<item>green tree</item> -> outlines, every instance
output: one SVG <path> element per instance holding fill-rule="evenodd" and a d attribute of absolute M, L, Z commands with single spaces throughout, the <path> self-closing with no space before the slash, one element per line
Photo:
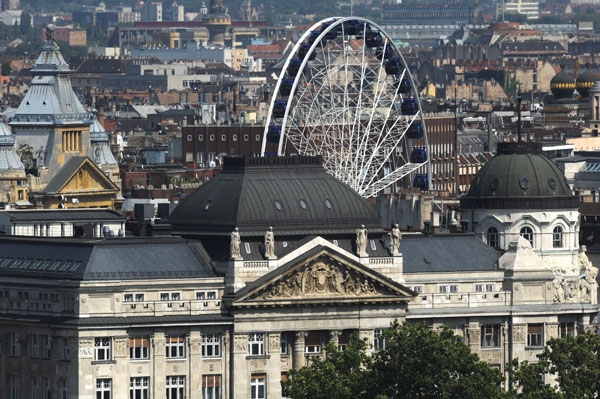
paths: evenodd
<path fill-rule="evenodd" d="M 526 362 L 519 364 L 513 364 L 511 370 L 511 386 L 513 397 L 528 399 L 584 399 L 600 397 L 600 334 L 587 333 L 576 336 L 568 336 L 558 339 L 549 340 L 545 349 L 538 357 L 538 363 L 533 365 Z M 560 390 L 542 381 L 540 375 L 545 375 L 560 386 Z M 520 392 L 520 396 L 515 396 L 515 392 Z"/>
<path fill-rule="evenodd" d="M 28 36 L 31 31 L 32 27 L 32 19 L 30 14 L 26 12 L 21 13 L 20 24 L 20 32 L 22 36 Z"/>
<path fill-rule="evenodd" d="M 449 329 L 445 327 L 438 331 L 433 331 L 423 324 L 412 325 L 395 323 L 384 333 L 386 348 L 375 354 L 371 375 L 372 385 L 377 387 L 377 392 L 385 398 L 406 399 L 422 398 L 435 399 L 451 399 L 455 398 L 486 399 L 502 398 L 506 395 L 502 388 L 503 377 L 500 371 L 491 367 L 488 363 L 479 360 L 476 354 L 471 353 L 467 345 Z"/>
<path fill-rule="evenodd" d="M 350 345 L 342 351 L 338 351 L 332 344 L 328 346 L 326 360 L 314 359 L 311 365 L 297 370 L 291 370 L 289 379 L 283 383 L 285 396 L 297 399 L 349 399 L 412 399 L 416 398 L 439 399 L 496 399 L 505 398 L 506 394 L 501 386 L 503 379 L 500 371 L 479 360 L 477 356 L 471 353 L 466 345 L 447 328 L 437 331 L 433 331 L 421 324 L 416 325 L 394 322 L 384 334 L 386 348 L 378 352 L 372 357 L 365 354 L 367 343 L 354 337 Z"/>
<path fill-rule="evenodd" d="M 367 373 L 371 360 L 366 354 L 367 343 L 355 334 L 351 336 L 349 345 L 342 351 L 338 350 L 333 343 L 329 343 L 326 348 L 327 357 L 324 361 L 314 356 L 310 365 L 297 370 L 291 369 L 287 381 L 282 381 L 282 387 L 286 397 L 297 399 L 333 399 L 362 398 L 366 397 L 365 384 Z"/>

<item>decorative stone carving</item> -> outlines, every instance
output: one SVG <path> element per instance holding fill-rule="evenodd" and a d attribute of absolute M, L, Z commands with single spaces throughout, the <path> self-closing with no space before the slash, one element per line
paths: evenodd
<path fill-rule="evenodd" d="M 79 358 L 91 358 L 93 355 L 93 351 L 92 347 L 94 342 L 90 339 L 82 339 L 80 340 L 79 341 Z"/>
<path fill-rule="evenodd" d="M 481 333 L 479 328 L 469 327 L 468 329 L 468 333 L 469 345 L 479 345 L 480 341 L 480 335 Z"/>
<path fill-rule="evenodd" d="M 269 351 L 272 352 L 276 352 L 280 350 L 280 335 L 278 334 L 269 334 Z"/>
<path fill-rule="evenodd" d="M 366 253 L 367 243 L 367 230 L 365 226 L 363 225 L 362 224 L 360 228 L 356 230 L 356 239 L 357 255 L 363 257 L 368 256 L 367 251 Z"/>
<path fill-rule="evenodd" d="M 162 338 L 152 339 L 155 354 L 159 356 L 164 356 L 166 348 L 165 349 L 166 344 L 165 340 Z"/>
<path fill-rule="evenodd" d="M 598 274 L 598 269 L 589 260 L 586 254 L 586 247 L 582 246 L 577 258 L 577 265 L 572 274 L 566 275 L 560 270 L 554 269 L 555 276 L 551 284 L 553 303 L 571 302 L 584 302 L 597 304 L 597 292 L 598 284 L 596 279 Z"/>
<path fill-rule="evenodd" d="M 395 224 L 389 234 L 390 238 L 390 254 L 393 256 L 398 255 L 400 254 L 399 247 L 400 242 L 402 235 L 398 224 Z"/>
<path fill-rule="evenodd" d="M 553 302 L 556 303 L 564 302 L 565 300 L 565 293 L 563 283 L 563 277 L 559 275 L 556 275 L 552 282 L 553 292 Z"/>
<path fill-rule="evenodd" d="M 347 269 L 343 273 L 337 265 L 329 265 L 322 261 L 318 261 L 302 269 L 298 270 L 287 278 L 281 280 L 264 289 L 260 295 L 263 299 L 280 298 L 287 298 L 301 296 L 368 296 L 378 293 L 374 283 L 368 278 L 360 275 Z"/>
<path fill-rule="evenodd" d="M 234 346 L 235 352 L 246 352 L 247 350 L 247 335 L 235 335 L 234 338 Z"/>
<path fill-rule="evenodd" d="M 590 302 L 593 304 L 597 304 L 597 283 L 596 278 L 598 274 L 598 268 L 594 267 L 592 263 L 589 260 L 586 254 L 586 246 L 582 246 L 579 253 L 578 258 L 581 274 L 578 284 L 581 300 L 584 302 Z"/>
<path fill-rule="evenodd" d="M 230 255 L 232 259 L 242 259 L 241 253 L 240 250 L 241 240 L 239 232 L 239 229 L 236 227 L 232 232 L 230 238 Z"/>
<path fill-rule="evenodd" d="M 115 339 L 115 355 L 120 356 L 122 356 L 127 355 L 128 347 L 128 343 L 127 339 L 123 339 L 119 338 L 121 339 Z"/>
<path fill-rule="evenodd" d="M 275 259 L 277 258 L 275 254 L 275 241 L 273 229 L 272 227 L 269 227 L 269 229 L 265 234 L 264 240 L 265 250 L 265 258 L 270 260 L 271 259 Z"/>
<path fill-rule="evenodd" d="M 525 326 L 521 325 L 517 325 L 513 327 L 513 330 L 514 342 L 523 343 L 525 342 Z"/>
<path fill-rule="evenodd" d="M 191 338 L 190 341 L 191 349 L 193 353 L 199 353 L 201 348 L 202 339 L 200 338 Z"/>

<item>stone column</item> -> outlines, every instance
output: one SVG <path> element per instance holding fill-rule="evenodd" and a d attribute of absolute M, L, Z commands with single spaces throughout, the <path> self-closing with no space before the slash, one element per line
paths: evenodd
<path fill-rule="evenodd" d="M 292 367 L 295 369 L 299 369 L 305 365 L 305 358 L 304 354 L 305 348 L 305 339 L 308 333 L 304 332 L 296 332 L 296 338 L 294 344 L 293 352 Z"/>
<path fill-rule="evenodd" d="M 367 342 L 372 345 L 374 344 L 374 330 L 372 329 L 363 329 L 359 330 L 359 339 L 362 340 L 367 339 Z M 365 349 L 365 353 L 368 355 L 372 355 L 374 352 L 374 350 L 372 346 L 370 346 Z"/>

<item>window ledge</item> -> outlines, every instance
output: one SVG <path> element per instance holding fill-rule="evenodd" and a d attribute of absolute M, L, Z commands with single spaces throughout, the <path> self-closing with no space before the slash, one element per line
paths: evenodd
<path fill-rule="evenodd" d="M 101 364 L 115 364 L 117 363 L 116 360 L 94 360 L 90 363 L 94 365 Z"/>
<path fill-rule="evenodd" d="M 245 357 L 247 360 L 252 359 L 270 359 L 270 355 L 249 355 Z"/>

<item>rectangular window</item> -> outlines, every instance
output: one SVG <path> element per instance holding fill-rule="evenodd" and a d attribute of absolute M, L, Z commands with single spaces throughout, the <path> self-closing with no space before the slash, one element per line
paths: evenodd
<path fill-rule="evenodd" d="M 149 394 L 149 377 L 131 377 L 130 380 L 130 399 L 149 399 L 150 395 Z"/>
<path fill-rule="evenodd" d="M 221 357 L 221 333 L 212 333 L 210 334 L 202 334 L 202 357 Z"/>
<path fill-rule="evenodd" d="M 130 359 L 135 360 L 145 359 L 149 359 L 149 338 L 146 336 L 138 336 L 134 337 L 130 337 L 129 341 L 130 355 Z"/>
<path fill-rule="evenodd" d="M 125 294 L 124 297 L 124 302 L 133 302 L 133 294 Z"/>
<path fill-rule="evenodd" d="M 21 399 L 20 390 L 20 380 L 19 376 L 14 375 L 10 375 L 10 399 Z"/>
<path fill-rule="evenodd" d="M 215 300 L 217 299 L 216 292 L 212 291 L 208 291 L 210 292 L 207 292 L 207 299 L 210 300 Z"/>
<path fill-rule="evenodd" d="M 39 358 L 40 356 L 40 346 L 39 339 L 40 341 L 40 336 L 36 334 L 32 334 L 34 335 L 31 335 L 31 358 Z"/>
<path fill-rule="evenodd" d="M 110 379 L 97 379 L 96 382 L 96 399 L 111 399 L 112 395 L 111 396 L 112 390 L 112 380 Z"/>
<path fill-rule="evenodd" d="M 544 325 L 542 324 L 527 324 L 527 346 L 544 346 L 544 333 L 543 335 Z"/>
<path fill-rule="evenodd" d="M 166 336 L 166 358 L 185 358 L 185 336 L 181 335 L 177 336 Z"/>
<path fill-rule="evenodd" d="M 48 377 L 42 377 L 42 398 L 45 399 L 51 399 L 51 393 L 50 382 Z"/>
<path fill-rule="evenodd" d="M 450 285 L 450 292 L 453 293 L 458 293 L 458 285 Z"/>
<path fill-rule="evenodd" d="M 10 343 L 9 356 L 13 357 L 17 357 L 21 356 L 21 349 L 19 337 L 16 333 L 12 333 L 11 335 L 10 333 Z"/>
<path fill-rule="evenodd" d="M 375 329 L 374 332 L 374 341 L 373 348 L 375 352 L 385 349 L 386 343 L 384 335 L 384 330 L 382 329 Z"/>
<path fill-rule="evenodd" d="M 142 293 L 139 293 L 135 294 L 135 301 L 138 302 L 143 302 L 144 300 L 144 294 Z"/>
<path fill-rule="evenodd" d="M 493 292 L 494 290 L 494 285 L 492 284 L 486 284 L 486 292 Z"/>
<path fill-rule="evenodd" d="M 483 325 L 481 328 L 481 348 L 496 348 L 500 347 L 500 330 L 501 328 L 500 324 L 496 324 L 492 325 Z"/>
<path fill-rule="evenodd" d="M 284 332 L 280 334 L 280 353 L 283 354 L 288 354 L 288 334 Z"/>
<path fill-rule="evenodd" d="M 564 323 L 560 323 L 559 330 L 559 338 L 562 338 L 570 335 L 573 336 L 575 335 L 575 322 L 562 322 Z"/>
<path fill-rule="evenodd" d="M 482 293 L 484 290 L 484 285 L 482 284 L 475 284 L 475 291 L 479 293 Z"/>
<path fill-rule="evenodd" d="M 221 399 L 221 375 L 202 375 L 202 399 Z"/>
<path fill-rule="evenodd" d="M 206 298 L 205 292 L 197 292 L 196 295 L 196 299 L 199 300 L 205 300 Z"/>
<path fill-rule="evenodd" d="M 171 300 L 173 301 L 177 301 L 181 299 L 180 293 L 176 292 L 172 293 L 171 294 Z"/>
<path fill-rule="evenodd" d="M 61 337 L 59 340 L 59 359 L 65 361 L 69 360 L 70 358 L 70 346 L 69 339 L 65 337 Z"/>
<path fill-rule="evenodd" d="M 266 399 L 266 374 L 253 374 L 251 377 L 251 399 Z"/>
<path fill-rule="evenodd" d="M 163 301 L 168 301 L 169 299 L 169 293 L 160 293 L 160 300 Z"/>
<path fill-rule="evenodd" d="M 415 292 L 419 294 L 423 293 L 422 292 L 422 286 L 418 285 L 420 286 L 412 286 L 411 289 Z"/>
<path fill-rule="evenodd" d="M 443 294 L 448 292 L 448 286 L 446 285 L 439 285 L 438 288 L 438 292 Z"/>
<path fill-rule="evenodd" d="M 38 399 L 39 397 L 39 385 L 38 380 L 40 379 L 36 376 L 35 376 L 31 378 L 31 399 Z"/>
<path fill-rule="evenodd" d="M 42 358 L 46 359 L 50 359 L 51 355 L 51 351 L 50 336 L 46 335 L 41 335 L 40 337 L 41 349 L 41 354 Z"/>
<path fill-rule="evenodd" d="M 67 399 L 68 397 L 68 393 L 67 380 L 63 378 L 64 379 L 59 379 L 58 384 L 58 399 Z"/>
<path fill-rule="evenodd" d="M 100 361 L 112 360 L 111 347 L 112 339 L 108 337 L 102 337 L 100 338 L 95 338 L 94 344 L 95 356 L 95 360 Z"/>
<path fill-rule="evenodd" d="M 265 355 L 264 348 L 264 339 L 265 333 L 250 333 L 248 336 L 249 355 Z"/>
<path fill-rule="evenodd" d="M 305 353 L 314 354 L 321 352 L 321 335 L 320 331 L 312 331 L 307 334 L 305 341 Z"/>
<path fill-rule="evenodd" d="M 166 399 L 185 399 L 185 376 L 166 376 Z"/>

